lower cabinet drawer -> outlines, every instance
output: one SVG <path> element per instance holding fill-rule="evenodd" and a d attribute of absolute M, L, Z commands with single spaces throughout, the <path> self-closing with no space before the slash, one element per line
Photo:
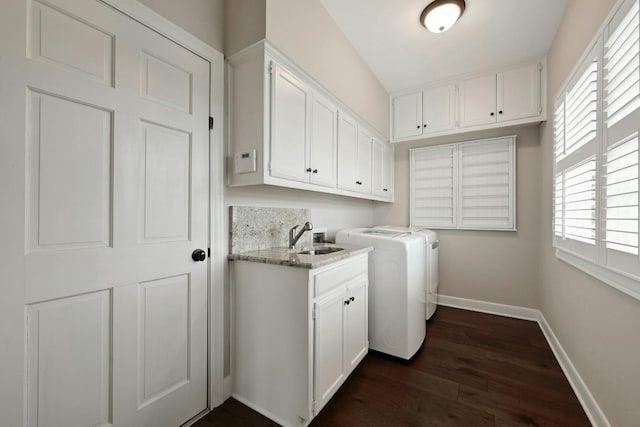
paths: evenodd
<path fill-rule="evenodd" d="M 314 297 L 317 297 L 361 275 L 367 275 L 368 261 L 368 257 L 365 256 L 325 271 L 315 274 L 313 279 L 314 283 Z"/>

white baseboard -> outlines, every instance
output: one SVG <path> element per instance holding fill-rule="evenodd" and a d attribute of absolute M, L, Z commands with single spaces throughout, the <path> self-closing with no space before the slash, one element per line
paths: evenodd
<path fill-rule="evenodd" d="M 538 321 L 539 310 L 535 309 L 509 305 L 488 302 L 463 298 L 442 295 L 438 295 L 438 305 L 446 306 L 491 314 L 514 318 L 527 320 Z"/>
<path fill-rule="evenodd" d="M 577 370 L 546 320 L 543 314 L 539 312 L 538 323 L 563 371 L 593 426 L 602 427 L 612 427 L 604 414 Z"/>
<path fill-rule="evenodd" d="M 598 427 L 612 427 L 609 422 L 559 341 L 540 310 L 529 308 L 454 297 L 442 295 L 438 295 L 438 305 L 446 306 L 491 314 L 520 319 L 536 321 L 539 325 L 555 356 L 592 425 Z"/>

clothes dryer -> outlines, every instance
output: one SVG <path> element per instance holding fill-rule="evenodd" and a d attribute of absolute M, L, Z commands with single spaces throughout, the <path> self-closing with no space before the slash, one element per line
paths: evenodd
<path fill-rule="evenodd" d="M 375 247 L 369 258 L 369 343 L 371 349 L 407 360 L 414 356 L 424 341 L 426 333 L 425 310 L 425 263 L 426 257 L 424 237 L 405 232 L 378 229 L 360 228 L 339 231 L 336 235 L 336 244 L 348 244 Z"/>
<path fill-rule="evenodd" d="M 439 254 L 439 242 L 437 232 L 425 228 L 413 227 L 407 227 L 388 225 L 383 225 L 374 227 L 374 228 L 394 231 L 399 232 L 407 232 L 424 237 L 426 246 L 426 271 L 425 276 L 427 281 L 425 286 L 426 298 L 426 320 L 431 319 L 437 308 L 438 298 L 439 276 L 438 264 Z"/>

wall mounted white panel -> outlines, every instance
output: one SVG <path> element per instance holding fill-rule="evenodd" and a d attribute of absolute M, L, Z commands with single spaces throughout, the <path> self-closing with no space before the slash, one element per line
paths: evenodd
<path fill-rule="evenodd" d="M 140 285 L 139 314 L 139 370 L 138 403 L 140 408 L 170 393 L 188 382 L 190 377 L 189 346 L 191 337 L 190 318 L 190 275 L 181 275 L 175 277 L 165 278 L 144 283 Z"/>
<path fill-rule="evenodd" d="M 28 97 L 28 130 L 29 146 L 28 185 L 29 203 L 28 207 L 30 219 L 28 245 L 31 250 L 52 250 L 79 247 L 102 247 L 110 245 L 111 231 L 111 187 L 112 113 L 89 105 L 37 92 L 29 92 Z"/>
<path fill-rule="evenodd" d="M 144 160 L 143 201 L 144 205 L 143 214 L 142 240 L 147 243 L 162 241 L 181 241 L 190 239 L 190 192 L 191 160 L 191 134 L 146 122 L 142 122 L 144 138 Z"/>
<path fill-rule="evenodd" d="M 27 350 L 28 370 L 27 377 L 28 419 L 26 424 L 30 427 L 79 427 L 109 425 L 111 421 L 111 302 L 110 290 L 36 304 L 27 307 L 28 334 Z"/>
<path fill-rule="evenodd" d="M 107 85 L 113 85 L 114 49 L 115 37 L 107 32 L 83 21 L 65 12 L 48 6 L 42 3 L 34 1 L 32 5 L 29 29 L 30 50 L 29 57 L 60 65 L 70 71 L 90 79 L 99 81 Z"/>

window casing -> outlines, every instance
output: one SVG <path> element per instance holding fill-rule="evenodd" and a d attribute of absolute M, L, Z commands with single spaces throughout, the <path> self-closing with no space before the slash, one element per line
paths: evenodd
<path fill-rule="evenodd" d="M 515 136 L 419 148 L 411 150 L 410 171 L 411 178 L 410 201 L 410 222 L 412 226 L 452 229 L 485 230 L 515 230 Z"/>
<path fill-rule="evenodd" d="M 628 294 L 640 299 L 639 211 L 640 171 L 639 143 L 640 109 L 640 0 L 624 0 L 616 8 L 555 100 L 554 111 L 554 127 L 553 222 L 552 233 L 557 256 L 606 282 Z"/>

